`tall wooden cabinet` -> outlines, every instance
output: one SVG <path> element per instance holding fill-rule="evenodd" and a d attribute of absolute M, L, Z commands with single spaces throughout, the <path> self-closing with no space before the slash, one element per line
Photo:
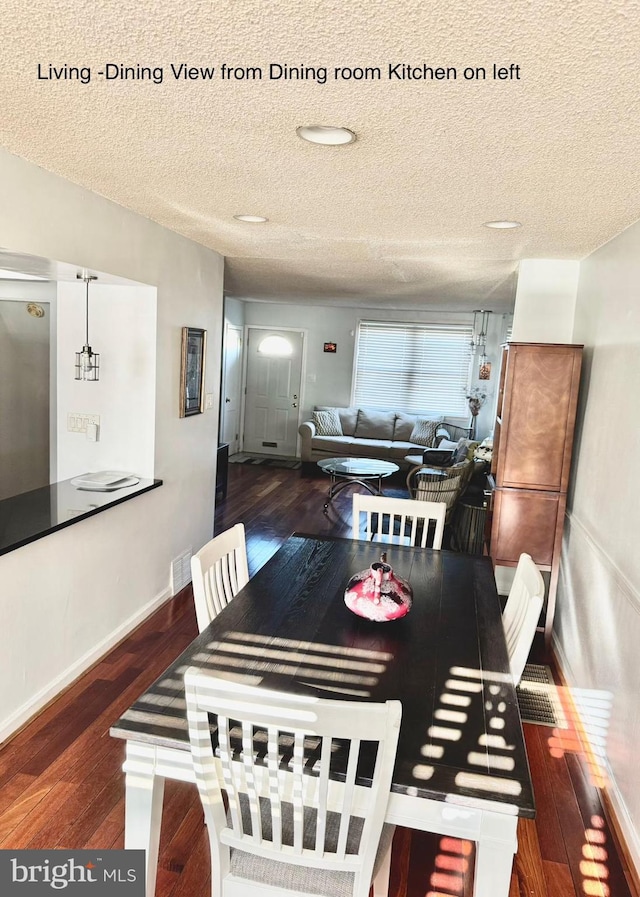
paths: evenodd
<path fill-rule="evenodd" d="M 570 470 L 583 346 L 563 344 L 510 343 L 504 346 L 495 424 L 492 470 L 495 487 L 492 498 L 490 552 L 494 565 L 515 566 L 522 551 L 529 553 L 542 571 L 550 571 L 544 617 L 545 645 L 549 646 L 555 608 L 567 491 Z"/>

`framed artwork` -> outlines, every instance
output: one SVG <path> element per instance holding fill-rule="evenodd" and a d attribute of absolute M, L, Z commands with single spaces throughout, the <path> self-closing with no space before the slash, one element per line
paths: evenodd
<path fill-rule="evenodd" d="M 325 342 L 324 345 L 324 352 L 327 353 L 336 353 L 337 349 L 337 344 L 334 342 Z"/>
<path fill-rule="evenodd" d="M 182 347 L 180 393 L 180 416 L 185 417 L 204 412 L 204 391 L 205 359 L 206 347 L 206 330 L 188 327 L 182 327 Z"/>

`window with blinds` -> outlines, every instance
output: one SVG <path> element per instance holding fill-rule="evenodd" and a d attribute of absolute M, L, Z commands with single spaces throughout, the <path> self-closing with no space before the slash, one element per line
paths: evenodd
<path fill-rule="evenodd" d="M 357 336 L 352 404 L 361 407 L 371 407 L 416 412 L 433 412 L 452 417 L 468 417 L 467 401 L 465 397 L 470 379 L 471 355 L 471 326 L 466 326 L 380 322 L 360 322 Z"/>

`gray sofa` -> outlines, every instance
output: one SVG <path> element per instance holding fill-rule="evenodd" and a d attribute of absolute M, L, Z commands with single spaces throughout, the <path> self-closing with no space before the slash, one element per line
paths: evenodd
<path fill-rule="evenodd" d="M 335 409 L 339 416 L 343 435 L 319 435 L 312 420 L 303 422 L 299 428 L 301 439 L 301 460 L 308 463 L 331 457 L 367 457 L 392 461 L 404 468 L 409 466 L 404 460 L 406 455 L 422 452 L 427 446 L 409 441 L 417 418 L 441 419 L 442 416 L 425 414 L 416 415 L 392 411 L 379 411 L 347 407 Z M 454 440 L 470 434 L 468 429 L 442 420 L 434 444 L 444 436 Z M 332 410 L 334 406 L 316 406 L 316 411 Z"/>

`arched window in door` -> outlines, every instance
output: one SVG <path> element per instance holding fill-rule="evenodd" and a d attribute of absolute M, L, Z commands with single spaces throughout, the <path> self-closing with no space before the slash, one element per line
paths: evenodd
<path fill-rule="evenodd" d="M 258 354 L 270 357 L 290 357 L 293 353 L 293 347 L 290 341 L 284 337 L 277 335 L 270 335 L 262 339 L 258 347 Z"/>

